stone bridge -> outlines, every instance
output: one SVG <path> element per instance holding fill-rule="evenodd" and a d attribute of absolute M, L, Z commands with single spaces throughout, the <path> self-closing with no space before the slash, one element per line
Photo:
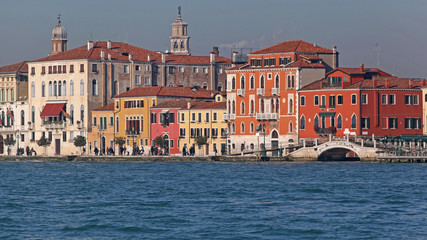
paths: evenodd
<path fill-rule="evenodd" d="M 353 142 L 347 141 L 330 141 L 316 146 L 310 147 L 304 147 L 287 155 L 290 159 L 295 160 L 342 160 L 359 158 L 361 161 L 365 161 L 372 160 L 377 158 L 376 147 L 366 147 Z"/>

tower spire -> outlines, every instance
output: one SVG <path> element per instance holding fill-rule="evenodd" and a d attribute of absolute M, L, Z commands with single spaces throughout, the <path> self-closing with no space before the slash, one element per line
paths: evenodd
<path fill-rule="evenodd" d="M 171 52 L 178 55 L 190 55 L 189 38 L 190 38 L 187 33 L 187 28 L 188 24 L 182 21 L 181 17 L 181 13 L 182 7 L 178 5 L 178 13 L 177 20 L 173 23 L 172 24 L 172 35 L 170 36 Z"/>
<path fill-rule="evenodd" d="M 58 20 L 58 24 L 61 23 L 60 16 L 61 18 L 61 14 L 59 13 L 57 18 Z"/>

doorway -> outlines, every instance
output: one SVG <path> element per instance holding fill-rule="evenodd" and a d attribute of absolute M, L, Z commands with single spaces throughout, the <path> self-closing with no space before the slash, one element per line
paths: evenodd
<path fill-rule="evenodd" d="M 61 148 L 60 144 L 61 140 L 59 139 L 55 139 L 55 155 L 60 155 L 60 148 Z"/>

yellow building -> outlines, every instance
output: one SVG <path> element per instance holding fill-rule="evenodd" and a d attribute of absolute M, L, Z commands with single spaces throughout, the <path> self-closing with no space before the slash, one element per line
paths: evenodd
<path fill-rule="evenodd" d="M 162 102 L 177 99 L 186 100 L 199 99 L 204 100 L 213 98 L 215 91 L 190 87 L 139 87 L 118 95 L 114 97 L 114 103 L 115 137 L 122 137 L 126 139 L 126 153 L 132 154 L 133 147 L 144 148 L 144 153 L 148 154 L 151 145 L 150 128 L 151 119 L 150 114 L 150 108 Z M 116 146 L 116 152 L 118 152 L 118 146 Z"/>
<path fill-rule="evenodd" d="M 215 98 L 215 102 L 202 101 L 198 102 L 192 101 L 187 107 L 178 111 L 180 130 L 180 137 L 179 146 L 182 150 L 185 147 L 189 149 L 194 146 L 196 155 L 215 155 L 226 154 L 226 134 L 227 124 L 224 119 L 224 115 L 226 112 L 226 103 L 223 96 L 220 94 L 216 94 Z M 198 136 L 203 136 L 207 137 L 207 144 L 202 147 L 197 146 L 195 139 Z"/>
<path fill-rule="evenodd" d="M 115 154 L 119 153 L 115 151 L 115 145 L 114 140 L 115 136 L 114 129 L 114 104 L 111 104 L 92 110 L 92 129 L 88 133 L 88 140 L 87 138 L 89 148 L 88 150 L 88 154 L 93 155 L 111 155 L 113 150 Z"/>

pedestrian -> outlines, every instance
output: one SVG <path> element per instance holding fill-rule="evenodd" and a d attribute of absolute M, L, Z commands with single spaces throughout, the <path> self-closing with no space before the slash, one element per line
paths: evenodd
<path fill-rule="evenodd" d="M 26 148 L 26 153 L 28 157 L 30 154 L 30 149 L 28 145 Z"/>
<path fill-rule="evenodd" d="M 97 156 L 99 152 L 99 150 L 96 146 L 94 150 L 95 156 Z"/>

